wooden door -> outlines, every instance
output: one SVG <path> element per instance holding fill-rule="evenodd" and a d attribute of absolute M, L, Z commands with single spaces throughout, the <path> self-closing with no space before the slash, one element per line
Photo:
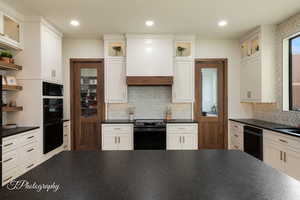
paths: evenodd
<path fill-rule="evenodd" d="M 104 120 L 105 109 L 104 98 L 104 65 L 102 59 L 71 59 L 71 89 L 72 121 L 73 145 L 73 149 L 78 150 L 101 150 L 101 121 Z"/>
<path fill-rule="evenodd" d="M 202 149 L 222 149 L 227 148 L 227 125 L 228 127 L 227 118 L 227 59 L 204 59 L 202 60 L 197 60 L 195 67 L 195 107 L 194 105 L 195 113 L 195 118 L 198 122 L 198 147 Z"/>

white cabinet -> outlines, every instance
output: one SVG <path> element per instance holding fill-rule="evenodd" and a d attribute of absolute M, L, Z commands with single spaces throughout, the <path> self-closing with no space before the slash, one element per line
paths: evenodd
<path fill-rule="evenodd" d="M 62 40 L 61 35 L 57 33 L 48 26 L 49 25 L 42 24 L 41 27 L 41 47 L 42 75 L 42 79 L 49 81 L 58 83 L 62 83 Z"/>
<path fill-rule="evenodd" d="M 16 19 L 4 13 L 0 12 L 0 45 L 3 46 L 11 48 L 15 50 L 22 50 L 23 48 L 23 41 L 22 29 L 23 31 L 22 23 L 20 22 Z"/>
<path fill-rule="evenodd" d="M 63 140 L 63 149 L 66 150 L 70 150 L 71 146 L 70 139 L 70 121 L 66 121 L 65 123 L 64 121 L 63 128 L 63 135 L 64 133 Z"/>
<path fill-rule="evenodd" d="M 174 79 L 172 91 L 173 101 L 175 103 L 179 103 L 194 102 L 194 61 L 190 59 L 186 60 L 175 60 L 174 69 Z"/>
<path fill-rule="evenodd" d="M 133 124 L 102 124 L 102 150 L 133 150 Z"/>
<path fill-rule="evenodd" d="M 230 121 L 229 138 L 228 136 L 229 142 L 229 149 L 238 150 L 243 151 L 244 147 L 243 149 L 243 124 L 241 124 L 236 122 Z"/>
<path fill-rule="evenodd" d="M 40 128 L 35 130 L 29 131 L 24 133 L 4 138 L 3 137 L 2 161 L 3 159 L 2 166 L 2 186 L 6 184 L 10 181 L 20 176 L 36 166 L 38 163 L 38 149 L 37 138 L 40 133 Z"/>
<path fill-rule="evenodd" d="M 198 125 L 196 124 L 167 124 L 167 150 L 194 150 L 198 149 Z"/>
<path fill-rule="evenodd" d="M 272 25 L 262 25 L 254 31 L 245 36 L 241 41 L 242 60 L 241 65 L 241 102 L 256 103 L 273 103 L 277 100 L 275 94 L 276 90 L 275 85 L 276 77 L 276 26 Z"/>
<path fill-rule="evenodd" d="M 126 35 L 127 43 L 127 49 L 126 51 L 127 55 L 127 59 L 126 68 L 127 76 L 173 76 L 173 36 L 169 35 L 132 35 L 128 34 L 130 35 Z"/>
<path fill-rule="evenodd" d="M 300 173 L 299 169 L 300 163 L 300 139 L 290 136 L 277 133 L 270 131 L 264 130 L 264 162 L 281 171 L 298 180 L 300 180 Z"/>
<path fill-rule="evenodd" d="M 127 92 L 126 75 L 125 60 L 123 59 L 106 59 L 105 62 L 105 83 L 106 91 L 105 89 L 106 97 L 106 103 L 126 103 L 127 101 Z"/>

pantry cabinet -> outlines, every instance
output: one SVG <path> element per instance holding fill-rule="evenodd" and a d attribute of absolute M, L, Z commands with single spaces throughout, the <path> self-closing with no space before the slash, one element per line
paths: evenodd
<path fill-rule="evenodd" d="M 299 169 L 300 163 L 300 139 L 298 138 L 270 131 L 264 130 L 264 162 L 298 180 L 300 180 L 300 173 Z"/>
<path fill-rule="evenodd" d="M 40 129 L 30 131 L 20 134 L 3 138 L 2 151 L 2 186 L 6 185 L 6 184 L 32 169 L 38 165 L 38 135 L 42 133 L 40 133 Z"/>
<path fill-rule="evenodd" d="M 199 125 L 191 123 L 193 124 L 167 124 L 167 150 L 194 150 L 198 149 L 198 126 Z"/>
<path fill-rule="evenodd" d="M 241 39 L 241 56 L 242 54 L 241 63 L 241 102 L 250 103 L 274 103 L 276 100 L 275 92 L 276 70 L 276 25 L 262 25 L 252 32 L 248 34 Z"/>
<path fill-rule="evenodd" d="M 105 62 L 105 103 L 127 103 L 127 93 L 126 72 L 126 63 L 125 50 L 126 46 L 125 45 L 125 39 L 123 35 L 104 35 L 104 40 Z"/>
<path fill-rule="evenodd" d="M 188 60 L 175 60 L 174 69 L 174 80 L 172 88 L 172 95 L 173 103 L 185 103 L 194 102 L 194 61 L 190 59 L 186 59 Z"/>
<path fill-rule="evenodd" d="M 61 35 L 52 30 L 49 26 L 42 24 L 41 27 L 41 50 L 42 72 L 42 79 L 48 81 L 58 83 L 62 83 L 62 39 Z"/>
<path fill-rule="evenodd" d="M 131 124 L 102 124 L 102 150 L 133 150 L 133 125 Z"/>

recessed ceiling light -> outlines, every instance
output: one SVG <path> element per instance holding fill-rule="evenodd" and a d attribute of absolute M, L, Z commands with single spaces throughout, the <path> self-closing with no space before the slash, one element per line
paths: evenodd
<path fill-rule="evenodd" d="M 149 20 L 145 22 L 145 25 L 150 27 L 154 25 L 154 21 L 150 20 Z"/>
<path fill-rule="evenodd" d="M 218 22 L 218 26 L 223 27 L 228 25 L 228 22 L 226 20 L 222 20 Z"/>
<path fill-rule="evenodd" d="M 76 20 L 71 20 L 70 23 L 70 25 L 75 26 L 79 26 L 80 24 L 80 22 Z"/>

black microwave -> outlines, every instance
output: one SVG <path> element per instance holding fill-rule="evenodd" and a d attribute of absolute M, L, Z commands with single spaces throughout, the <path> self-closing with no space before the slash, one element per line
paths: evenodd
<path fill-rule="evenodd" d="M 47 82 L 43 82 L 43 96 L 63 96 L 63 85 L 52 83 Z"/>

